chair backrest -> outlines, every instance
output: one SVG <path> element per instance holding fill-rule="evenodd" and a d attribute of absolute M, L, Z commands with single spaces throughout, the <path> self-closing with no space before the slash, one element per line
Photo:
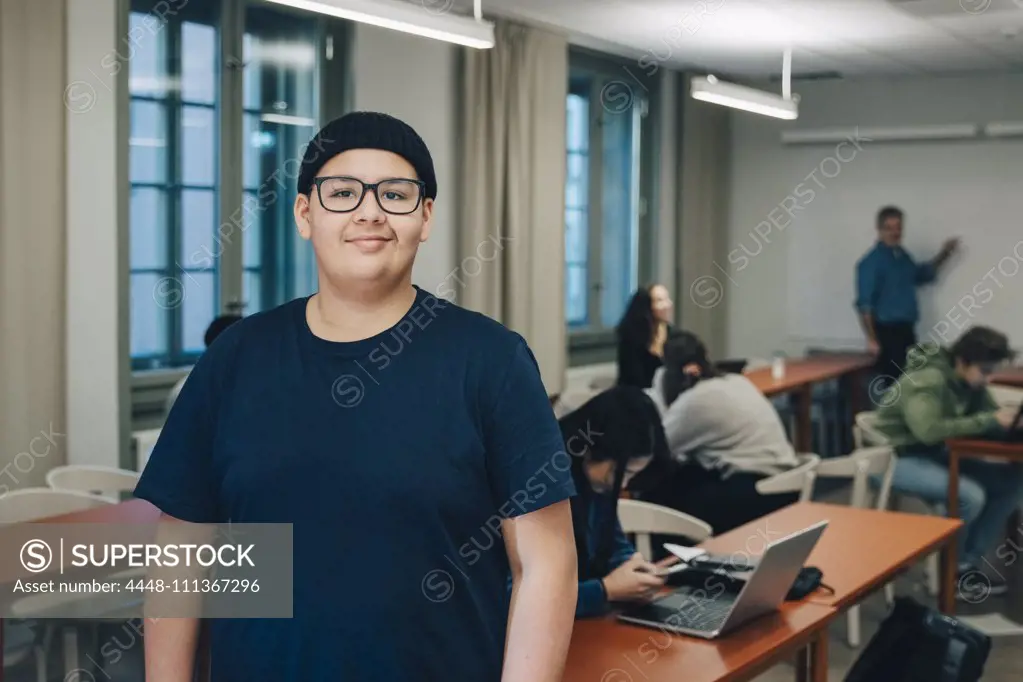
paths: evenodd
<path fill-rule="evenodd" d="M 140 472 L 143 471 L 150 455 L 158 440 L 161 432 L 160 428 L 146 429 L 133 432 L 133 440 L 135 445 L 136 463 L 136 467 Z"/>
<path fill-rule="evenodd" d="M 989 392 L 996 402 L 1003 407 L 1018 407 L 1023 401 L 1023 389 L 993 384 L 988 385 Z"/>
<path fill-rule="evenodd" d="M 880 476 L 881 480 L 878 489 L 878 493 L 874 508 L 882 510 L 887 509 L 889 497 L 897 459 L 893 448 L 889 446 L 877 446 L 858 449 L 846 456 L 825 459 L 820 462 L 815 472 L 818 479 L 827 478 L 850 479 L 853 484 L 851 499 L 851 506 L 863 508 L 868 507 L 868 494 L 871 476 Z"/>
<path fill-rule="evenodd" d="M 859 449 L 872 446 L 886 445 L 889 441 L 887 436 L 878 430 L 876 426 L 879 414 L 875 411 L 865 411 L 857 414 L 855 418 L 855 423 L 853 427 L 854 443 L 855 449 Z"/>
<path fill-rule="evenodd" d="M 712 530 L 710 525 L 697 518 L 670 508 L 644 501 L 629 499 L 619 499 L 617 507 L 618 517 L 624 533 L 635 535 L 637 551 L 649 560 L 653 557 L 650 536 L 654 534 L 677 535 L 699 543 L 711 536 Z"/>
<path fill-rule="evenodd" d="M 0 523 L 20 523 L 107 506 L 113 503 L 109 499 L 74 491 L 54 490 L 50 488 L 23 488 L 0 496 Z"/>
<path fill-rule="evenodd" d="M 96 465 L 67 465 L 53 468 L 46 475 L 47 485 L 56 490 L 74 491 L 92 494 L 108 498 L 115 502 L 119 501 L 120 493 L 133 491 L 140 477 L 139 473 L 121 469 Z"/>
<path fill-rule="evenodd" d="M 817 454 L 806 453 L 797 455 L 800 461 L 799 465 L 785 472 L 759 480 L 756 484 L 756 490 L 761 494 L 772 494 L 799 493 L 799 502 L 810 501 L 812 497 L 816 478 L 815 471 L 821 459 Z"/>

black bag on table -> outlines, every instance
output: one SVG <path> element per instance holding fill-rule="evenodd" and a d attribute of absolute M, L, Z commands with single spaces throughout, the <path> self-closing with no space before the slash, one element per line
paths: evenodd
<path fill-rule="evenodd" d="M 900 597 L 895 600 L 893 611 L 883 622 L 845 678 L 845 682 L 979 682 L 991 648 L 991 638 L 968 625 L 922 605 L 910 598 Z"/>

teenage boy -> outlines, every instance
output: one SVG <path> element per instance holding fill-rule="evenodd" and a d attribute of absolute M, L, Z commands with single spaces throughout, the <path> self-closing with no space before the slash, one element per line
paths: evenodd
<path fill-rule="evenodd" d="M 300 169 L 294 213 L 300 235 L 312 243 L 318 268 L 318 293 L 239 321 L 224 332 L 197 363 L 172 410 L 135 493 L 181 523 L 293 523 L 293 619 L 215 620 L 211 623 L 212 678 L 215 682 L 432 681 L 554 682 L 560 679 L 573 624 L 577 589 L 575 551 L 569 501 L 574 489 L 569 469 L 556 466 L 565 448 L 533 355 L 522 337 L 488 318 L 434 297 L 410 281 L 417 248 L 429 237 L 437 186 L 432 160 L 425 143 L 409 125 L 382 113 L 354 112 L 328 124 L 308 146 Z M 195 619 L 159 619 L 146 624 L 146 679 L 150 682 L 190 681 L 197 640 Z M 466 562 L 459 549 L 486 529 L 499 530 L 502 541 Z M 508 596 L 509 573 L 516 587 Z"/>
<path fill-rule="evenodd" d="M 892 486 L 893 490 L 914 496 L 943 509 L 946 501 L 949 478 L 945 440 L 950 438 L 995 435 L 1011 427 L 1017 408 L 999 408 L 987 389 L 987 377 L 1002 363 L 1013 356 L 1005 335 L 987 327 L 975 327 L 968 330 L 949 348 L 912 349 L 907 360 L 908 370 L 888 391 L 879 411 L 877 429 L 887 436 L 899 455 Z M 979 569 L 984 556 L 1003 536 L 1007 519 L 1023 500 L 1023 469 L 1019 465 L 971 459 L 960 462 L 959 498 L 960 514 L 966 525 L 959 539 L 960 576 Z M 986 576 L 991 584 L 990 594 L 1004 593 L 1006 585 L 996 576 Z"/>

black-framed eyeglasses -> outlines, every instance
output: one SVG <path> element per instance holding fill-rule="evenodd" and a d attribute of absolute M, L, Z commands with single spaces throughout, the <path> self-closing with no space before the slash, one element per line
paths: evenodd
<path fill-rule="evenodd" d="M 387 213 L 395 215 L 404 215 L 411 214 L 419 208 L 425 191 L 425 182 L 406 178 L 395 178 L 382 180 L 376 183 L 365 183 L 357 178 L 346 176 L 322 176 L 313 179 L 322 208 L 328 211 L 338 213 L 345 213 L 353 211 L 359 207 L 369 191 L 373 192 L 381 209 Z"/>

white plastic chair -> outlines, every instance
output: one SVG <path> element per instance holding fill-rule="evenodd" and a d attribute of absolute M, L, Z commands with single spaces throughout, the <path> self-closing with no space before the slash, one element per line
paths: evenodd
<path fill-rule="evenodd" d="M 141 430 L 133 432 L 133 439 L 136 458 L 136 467 L 139 472 L 143 471 L 150 455 L 158 440 L 161 432 L 160 428 Z"/>
<path fill-rule="evenodd" d="M 763 495 L 793 493 L 799 493 L 799 502 L 811 501 L 816 479 L 816 470 L 821 460 L 818 455 L 809 453 L 796 455 L 800 461 L 799 465 L 785 472 L 759 480 L 755 485 L 757 492 Z"/>
<path fill-rule="evenodd" d="M 876 426 L 878 414 L 875 410 L 857 413 L 853 431 L 856 450 L 865 447 L 887 445 L 889 441 L 886 435 L 879 431 Z M 934 553 L 924 560 L 925 568 L 927 591 L 930 596 L 935 596 L 939 593 L 940 574 L 939 553 Z M 889 605 L 894 602 L 894 586 L 890 584 L 885 586 L 885 595 Z M 889 483 L 888 504 L 887 508 L 898 508 L 898 501 L 890 489 Z M 938 512 L 932 508 L 933 512 Z"/>
<path fill-rule="evenodd" d="M 868 411 L 858 413 L 855 418 L 855 422 L 853 427 L 854 445 L 854 449 L 860 449 L 866 447 L 884 445 L 888 444 L 888 439 L 883 433 L 878 430 L 876 426 L 878 415 L 877 411 Z"/>
<path fill-rule="evenodd" d="M 880 510 L 888 509 L 889 496 L 897 459 L 891 446 L 877 446 L 856 450 L 848 456 L 824 459 L 820 463 L 815 471 L 817 479 L 847 479 L 852 481 L 852 489 L 850 505 L 857 508 L 866 508 L 873 507 Z M 854 648 L 859 647 L 861 642 L 860 605 L 854 605 L 847 610 L 848 626 L 848 644 Z M 870 485 L 871 477 L 881 477 L 874 505 L 870 504 Z M 890 604 L 893 596 L 892 585 L 888 583 L 884 588 Z"/>
<path fill-rule="evenodd" d="M 46 480 L 51 489 L 82 492 L 107 498 L 112 502 L 119 502 L 121 493 L 134 491 L 140 477 L 139 473 L 122 469 L 97 465 L 67 465 L 53 468 L 47 473 Z"/>
<path fill-rule="evenodd" d="M 11 524 L 28 522 L 54 516 L 108 506 L 112 503 L 105 498 L 74 491 L 59 491 L 48 488 L 23 488 L 0 496 L 0 524 Z M 35 655 L 37 679 L 41 682 L 47 681 L 46 657 L 54 635 L 58 629 L 58 621 L 44 621 L 41 637 L 34 638 L 31 650 Z M 64 657 L 67 676 L 78 668 L 77 628 L 69 625 L 62 628 L 64 643 Z M 36 595 L 20 599 L 11 604 L 11 612 L 24 619 L 31 620 L 34 609 L 46 599 L 53 603 L 53 598 L 60 595 Z M 22 626 L 15 620 L 10 625 Z M 8 663 L 6 651 L 3 662 Z"/>
<path fill-rule="evenodd" d="M 676 535 L 684 537 L 697 543 L 701 542 L 712 535 L 712 527 L 700 519 L 670 508 L 644 501 L 629 499 L 620 499 L 617 506 L 619 519 L 623 532 L 636 536 L 636 550 L 650 561 L 653 556 L 651 538 L 652 534 Z"/>

